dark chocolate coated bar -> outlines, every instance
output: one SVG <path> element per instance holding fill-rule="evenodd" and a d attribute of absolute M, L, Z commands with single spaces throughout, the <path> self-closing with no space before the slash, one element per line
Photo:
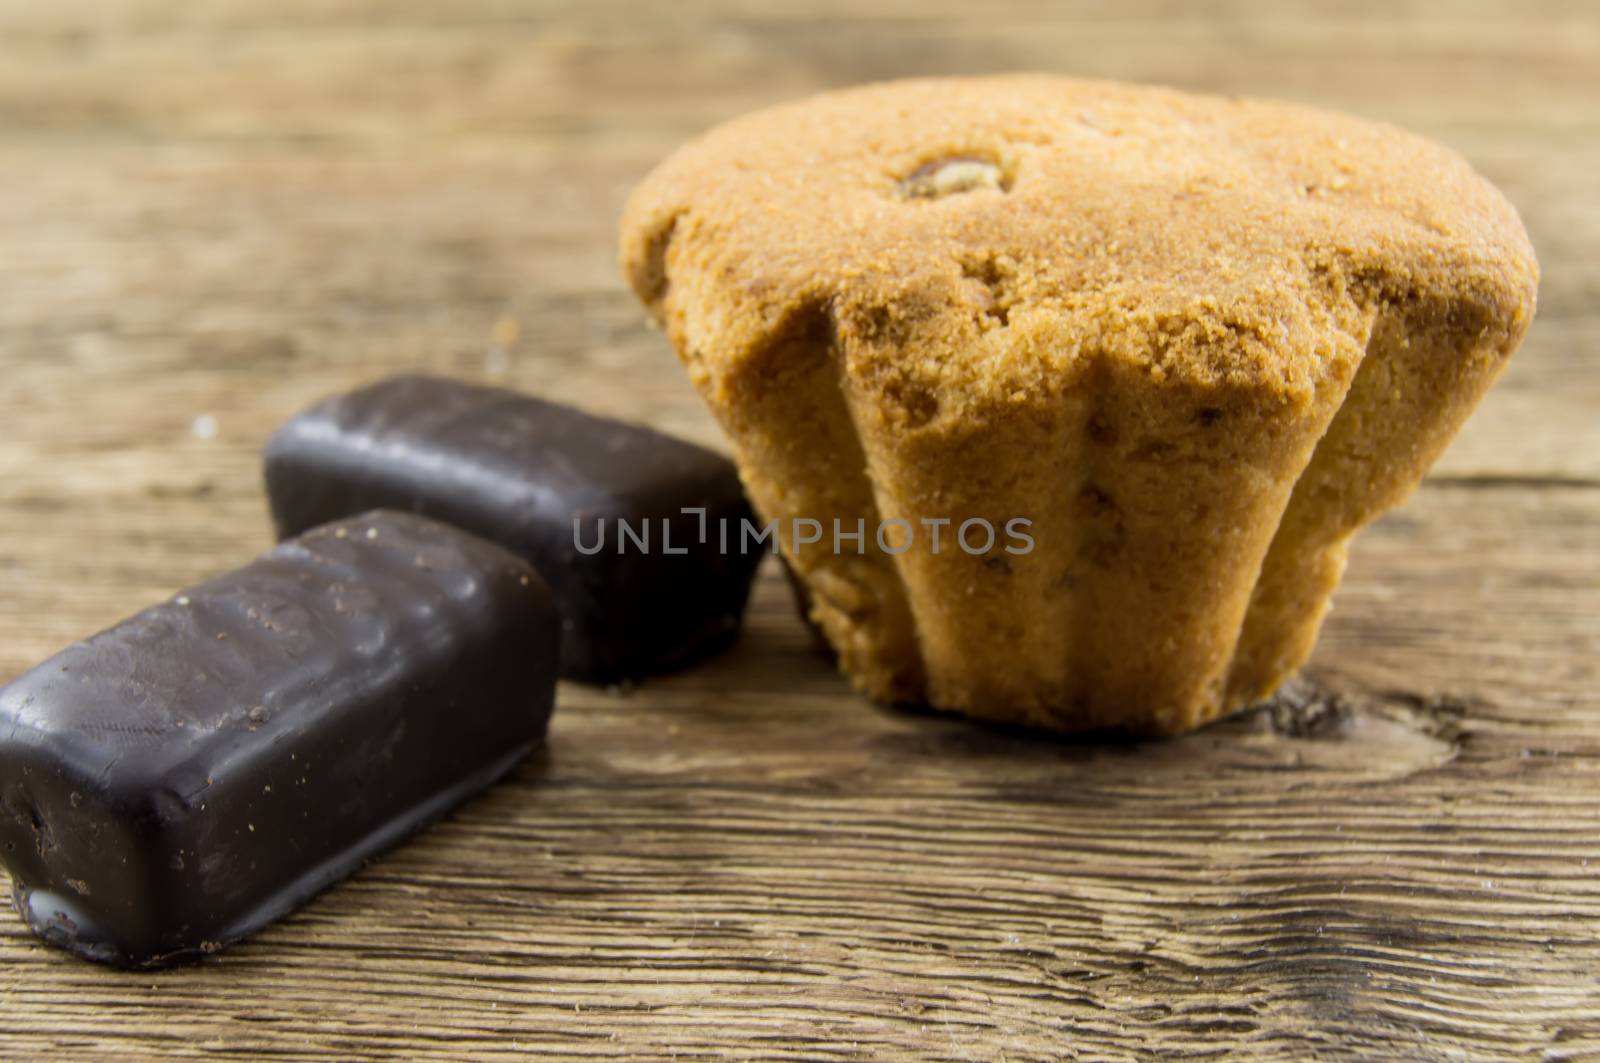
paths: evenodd
<path fill-rule="evenodd" d="M 563 674 L 595 683 L 630 679 L 677 668 L 728 645 L 736 634 L 760 552 L 740 552 L 740 521 L 752 517 L 732 462 L 708 450 L 652 431 L 504 390 L 421 376 L 400 376 L 323 402 L 285 424 L 265 447 L 266 487 L 280 536 L 378 505 L 427 514 L 491 539 L 527 559 L 544 575 L 563 609 Z M 620 521 L 637 537 L 625 540 Z"/>
<path fill-rule="evenodd" d="M 81 956 L 120 966 L 156 966 L 191 958 L 246 935 L 280 916 L 493 781 L 541 741 L 553 701 L 560 624 L 551 594 L 532 569 L 509 552 L 452 527 L 407 514 L 378 511 L 315 530 L 67 649 L 0 690 L 0 860 L 11 873 L 17 908 L 36 934 Z"/>

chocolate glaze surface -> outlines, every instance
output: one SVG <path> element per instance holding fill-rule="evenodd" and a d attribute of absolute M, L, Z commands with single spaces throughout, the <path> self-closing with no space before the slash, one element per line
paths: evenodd
<path fill-rule="evenodd" d="M 705 449 L 657 432 L 515 393 L 425 376 L 399 376 L 325 401 L 284 424 L 265 449 L 266 486 L 278 532 L 286 536 L 331 519 L 379 506 L 427 514 L 496 541 L 536 566 L 555 592 L 563 613 L 563 672 L 594 683 L 630 679 L 681 667 L 727 645 L 736 634 L 760 550 L 739 551 L 741 519 L 754 520 L 731 461 Z M 647 528 L 648 546 L 620 535 L 619 520 L 635 532 Z M 726 552 L 718 530 L 729 528 Z M 703 518 L 683 508 L 704 508 Z"/>
<path fill-rule="evenodd" d="M 375 512 L 315 530 L 64 650 L 0 691 L 0 860 L 12 875 L 17 907 L 36 934 L 85 958 L 122 966 L 157 966 L 195 957 L 261 928 L 495 779 L 541 741 L 553 701 L 560 626 L 553 599 L 535 571 L 510 553 L 451 527 L 405 513 Z"/>

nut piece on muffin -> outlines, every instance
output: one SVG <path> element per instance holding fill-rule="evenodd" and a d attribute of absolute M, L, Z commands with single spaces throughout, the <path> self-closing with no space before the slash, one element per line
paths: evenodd
<path fill-rule="evenodd" d="M 736 119 L 683 146 L 636 189 L 622 221 L 621 265 L 731 439 L 750 497 L 766 519 L 866 525 L 865 547 L 783 543 L 811 615 L 858 687 L 870 696 L 1061 730 L 1111 726 L 1179 733 L 1268 695 L 1309 656 L 1355 531 L 1408 496 L 1504 366 L 1533 317 L 1539 268 L 1522 224 L 1505 198 L 1448 148 L 1388 126 L 1280 103 L 1030 75 L 895 82 L 836 92 Z M 1035 547 L 1024 553 L 951 549 L 950 532 L 975 517 L 997 526 L 1020 516 Z M 948 519 L 944 550 L 891 533 L 886 550 L 872 530 L 891 519 L 921 530 Z"/>

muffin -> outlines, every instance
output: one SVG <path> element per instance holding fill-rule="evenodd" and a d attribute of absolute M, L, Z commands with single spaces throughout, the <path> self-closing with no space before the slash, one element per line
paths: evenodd
<path fill-rule="evenodd" d="M 621 267 L 730 438 L 752 503 L 777 528 L 807 611 L 856 685 L 869 696 L 1057 730 L 1108 727 L 1177 734 L 1268 695 L 1309 656 L 1356 530 L 1408 496 L 1504 366 L 1533 316 L 1539 267 L 1515 209 L 1451 150 L 1388 126 L 1286 104 L 1045 76 L 910 80 L 831 93 L 733 120 L 683 146 L 636 189 L 622 217 Z M 955 529 L 979 520 L 1000 534 L 988 551 L 951 548 Z M 864 540 L 807 540 L 836 521 Z"/>

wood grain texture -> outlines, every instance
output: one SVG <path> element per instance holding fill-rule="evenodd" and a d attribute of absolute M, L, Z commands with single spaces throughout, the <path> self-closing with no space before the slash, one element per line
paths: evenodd
<path fill-rule="evenodd" d="M 1177 741 L 1055 740 L 863 705 L 812 648 L 776 572 L 764 573 L 742 643 L 710 665 L 620 694 L 566 685 L 547 755 L 457 815 L 262 934 L 195 967 L 158 975 L 109 973 L 43 948 L 11 914 L 0 920 L 0 1058 L 173 1056 L 452 1059 L 543 1053 L 593 1058 L 1194 1059 L 1600 1059 L 1600 565 L 1600 201 L 1600 17 L 1584 2 L 1100 4 L 866 0 L 777 5 L 213 0 L 196 3 L 0 0 L 0 679 L 186 583 L 244 561 L 269 542 L 256 450 L 277 422 L 320 395 L 404 366 L 500 381 L 717 443 L 692 390 L 615 275 L 614 220 L 630 185 L 677 142 L 725 116 L 822 87 L 900 74 L 1036 68 L 1295 98 L 1393 121 L 1453 143 L 1519 204 L 1546 268 L 1538 321 L 1506 376 L 1416 499 L 1364 535 L 1308 675 L 1274 704 Z"/>

